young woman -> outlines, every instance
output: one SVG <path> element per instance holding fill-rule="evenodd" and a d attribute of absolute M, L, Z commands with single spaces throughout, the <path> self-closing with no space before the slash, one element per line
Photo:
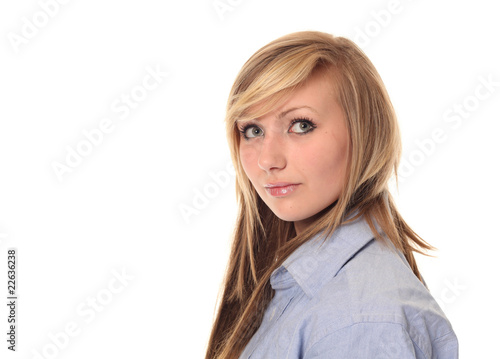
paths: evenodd
<path fill-rule="evenodd" d="M 400 134 L 395 114 L 382 80 L 365 54 L 350 40 L 318 32 L 298 32 L 279 38 L 260 49 L 243 66 L 232 88 L 228 102 L 226 119 L 228 140 L 236 173 L 236 188 L 239 212 L 221 300 L 208 345 L 206 359 L 251 358 L 398 358 L 458 358 L 458 342 L 451 325 L 427 289 L 417 267 L 413 253 L 433 249 L 408 226 L 396 208 L 388 188 L 388 182 L 393 172 L 396 177 L 401 151 Z"/>

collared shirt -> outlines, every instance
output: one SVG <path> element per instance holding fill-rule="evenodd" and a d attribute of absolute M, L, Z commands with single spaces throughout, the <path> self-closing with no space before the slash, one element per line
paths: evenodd
<path fill-rule="evenodd" d="M 317 235 L 302 245 L 287 258 L 282 265 L 273 272 L 270 281 L 275 294 L 265 311 L 262 323 L 245 348 L 239 359 L 307 359 L 392 358 L 445 359 L 458 358 L 458 341 L 450 323 L 426 287 L 415 276 L 403 255 L 392 245 L 376 239 L 362 215 L 356 221 L 339 226 L 325 242 Z M 375 223 L 380 233 L 380 227 Z"/>

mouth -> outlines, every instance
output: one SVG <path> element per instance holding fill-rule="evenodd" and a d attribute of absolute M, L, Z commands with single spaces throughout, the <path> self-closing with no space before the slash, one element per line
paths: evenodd
<path fill-rule="evenodd" d="M 276 197 L 284 197 L 294 192 L 299 185 L 298 183 L 274 183 L 270 184 L 267 184 L 264 186 L 266 190 L 271 196 Z"/>

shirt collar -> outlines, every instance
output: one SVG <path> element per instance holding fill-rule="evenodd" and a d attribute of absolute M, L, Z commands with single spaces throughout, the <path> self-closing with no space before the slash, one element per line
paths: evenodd
<path fill-rule="evenodd" d="M 298 284 L 301 288 L 309 297 L 313 297 L 316 292 L 320 290 L 325 283 L 335 277 L 342 267 L 357 253 L 373 240 L 374 236 L 363 214 L 353 222 L 341 224 L 326 240 L 320 235 L 324 232 L 319 233 L 295 250 L 271 275 L 270 282 L 273 289 L 278 290 L 283 290 Z M 381 232 L 379 224 L 374 221 L 377 231 Z M 350 219 L 358 213 L 357 211 L 349 217 Z"/>

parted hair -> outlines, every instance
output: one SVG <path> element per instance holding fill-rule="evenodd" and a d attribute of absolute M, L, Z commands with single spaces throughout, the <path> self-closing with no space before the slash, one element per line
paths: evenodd
<path fill-rule="evenodd" d="M 259 327 L 266 309 L 274 294 L 270 284 L 271 273 L 296 249 L 314 236 L 320 233 L 326 238 L 340 225 L 364 216 L 377 240 L 390 242 L 403 253 L 415 275 L 422 280 L 413 253 L 422 253 L 433 248 L 414 232 L 402 218 L 389 191 L 388 184 L 393 174 L 397 183 L 397 170 L 401 155 L 400 131 L 394 109 L 382 80 L 371 62 L 360 48 L 349 39 L 315 31 L 303 31 L 286 35 L 267 44 L 250 57 L 239 72 L 229 94 L 225 118 L 227 138 L 236 175 L 235 181 L 238 213 L 230 255 L 218 302 L 216 314 L 206 352 L 206 359 L 237 359 L 253 335 Z M 339 198 L 315 216 L 314 220 L 300 235 L 295 232 L 294 223 L 279 219 L 261 199 L 242 168 L 239 151 L 240 135 L 236 122 L 259 117 L 272 110 L 320 68 L 329 76 L 336 91 L 332 99 L 342 108 L 349 136 L 347 174 Z M 379 225 L 383 233 L 378 232 L 375 222 Z"/>

